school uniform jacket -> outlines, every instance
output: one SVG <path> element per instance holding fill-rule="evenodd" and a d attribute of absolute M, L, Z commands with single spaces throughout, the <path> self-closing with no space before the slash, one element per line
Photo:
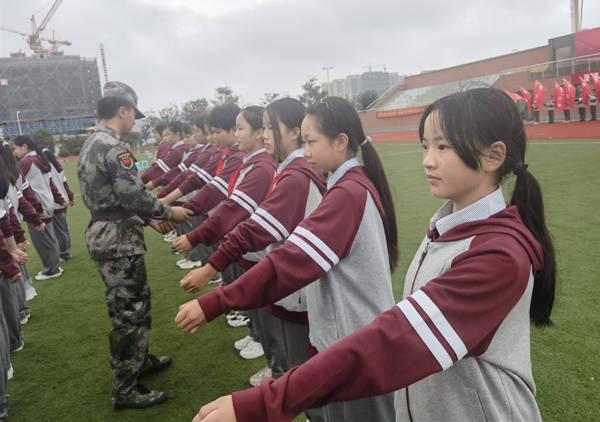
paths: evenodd
<path fill-rule="evenodd" d="M 178 188 L 186 195 L 210 182 L 215 173 L 222 152 L 217 148 L 210 144 L 206 144 L 195 157 L 193 162 L 187 166 L 187 169 L 183 171 L 173 179 L 168 182 L 160 191 L 157 196 L 159 198 L 165 197 L 173 191 Z"/>
<path fill-rule="evenodd" d="M 142 174 L 142 182 L 145 184 L 151 181 L 154 181 L 165 173 L 169 172 L 171 168 L 175 167 L 182 162 L 184 154 L 189 151 L 189 147 L 181 140 L 174 144 L 170 150 L 166 153 L 164 158 L 158 158 L 147 171 Z"/>
<path fill-rule="evenodd" d="M 40 201 L 38 199 L 22 171 L 19 168 L 21 175 L 22 184 L 20 189 L 23 194 L 24 198 L 29 202 L 36 212 L 43 216 L 44 211 Z"/>
<path fill-rule="evenodd" d="M 60 194 L 52 178 L 50 168 L 41 159 L 35 151 L 31 151 L 18 161 L 18 166 L 21 171 L 26 177 L 36 196 L 39 200 L 45 213 L 44 221 L 49 221 L 54 213 L 54 203 L 60 204 L 65 200 Z"/>
<path fill-rule="evenodd" d="M 200 189 L 188 200 L 182 206 L 193 211 L 195 215 L 204 215 L 218 206 L 228 195 L 229 179 L 241 165 L 246 153 L 239 151 L 238 145 L 234 146 L 226 150 L 219 152 L 220 157 L 217 163 L 215 171 L 215 176 Z"/>
<path fill-rule="evenodd" d="M 300 148 L 289 155 L 279 167 L 267 196 L 250 218 L 239 224 L 233 232 L 229 233 L 226 239 L 209 259 L 210 264 L 221 272 L 232 263 L 244 257 L 248 252 L 269 251 L 275 249 L 283 244 L 299 223 L 314 211 L 320 202 L 326 189 L 326 182 L 323 176 L 312 170 L 303 156 L 303 152 Z M 279 317 L 298 322 L 300 317 L 306 323 L 306 315 L 300 316 L 294 314 L 301 312 L 306 313 L 306 293 L 304 288 L 276 302 L 274 306 L 266 307 L 269 312 Z"/>
<path fill-rule="evenodd" d="M 202 144 L 197 144 L 186 153 L 185 153 L 183 158 L 181 162 L 176 166 L 172 168 L 166 173 L 165 173 L 156 180 L 156 186 L 166 186 L 171 181 L 184 171 L 186 171 L 190 165 L 194 162 L 197 157 L 202 151 L 202 148 L 206 145 Z"/>
<path fill-rule="evenodd" d="M 33 195 L 33 193 L 29 187 L 28 182 L 24 181 L 23 175 L 19 173 L 19 177 L 15 183 L 9 189 L 9 197 L 14 206 L 16 203 L 17 212 L 16 214 L 20 222 L 25 221 L 34 225 L 34 226 L 38 226 L 42 223 L 41 214 L 36 211 L 34 207 L 24 195 L 23 190 L 26 189 Z M 36 202 L 41 206 L 36 198 Z"/>
<path fill-rule="evenodd" d="M 70 202 L 73 200 L 74 196 L 68 185 L 62 166 L 59 168 L 55 168 L 51 162 L 50 167 L 52 179 L 54 181 L 58 191 L 63 198 L 68 198 Z M 66 207 L 61 204 L 54 204 L 54 213 L 66 212 Z"/>
<path fill-rule="evenodd" d="M 382 210 L 377 192 L 356 158 L 344 163 L 332 176 L 327 184 L 329 188 L 318 207 L 296 227 L 283 246 L 274 250 L 231 285 L 217 288 L 212 292 L 197 298 L 208 321 L 232 309 L 253 309 L 274 303 L 278 300 L 307 285 L 307 307 L 309 320 L 310 342 L 320 352 L 335 342 L 369 323 L 394 303 L 386 242 L 381 216 Z"/>
<path fill-rule="evenodd" d="M 8 251 L 2 232 L 0 230 L 0 275 L 7 278 L 11 278 L 15 275 L 20 271 L 16 264 L 14 260 Z M 4 211 L 5 214 L 0 218 L 0 220 L 8 217 Z M 3 215 L 3 210 L 0 208 L 0 215 Z"/>
<path fill-rule="evenodd" d="M 276 163 L 270 155 L 263 148 L 243 158 L 241 166 L 233 173 L 228 182 L 228 187 L 225 193 L 227 199 L 219 206 L 215 212 L 198 227 L 185 235 L 193 246 L 201 243 L 208 246 L 215 243 L 235 228 L 237 224 L 246 219 L 254 212 L 266 196 L 274 176 Z M 200 215 L 209 209 L 206 204 L 203 209 L 195 208 L 195 212 Z M 219 183 L 218 188 L 223 187 Z M 219 188 L 219 194 L 223 193 Z M 220 177 L 221 173 L 214 180 Z"/>
<path fill-rule="evenodd" d="M 21 225 L 21 220 L 18 212 L 15 206 L 18 202 L 19 193 L 14 185 L 10 184 L 7 195 L 5 199 L 6 203 L 6 209 L 8 210 L 10 218 L 10 229 L 17 243 L 21 243 L 26 240 L 24 231 Z"/>
<path fill-rule="evenodd" d="M 255 420 L 289 420 L 303 409 L 322 405 L 328 402 L 354 399 L 402 389 L 396 393 L 396 413 L 398 421 L 541 421 L 534 397 L 535 389 L 531 368 L 529 312 L 534 274 L 542 268 L 542 249 L 524 225 L 515 206 L 502 209 L 504 200 L 497 197 L 494 201 L 479 201 L 462 210 L 463 221 L 455 220 L 445 228 L 441 218 L 433 224 L 419 248 L 407 272 L 403 300 L 368 326 L 339 342 L 301 366 L 291 370 L 275 382 L 266 381 L 258 388 L 232 394 L 239 422 Z M 449 214 L 452 206 L 449 202 L 436 213 L 437 217 Z M 468 213 L 487 214 L 487 218 L 473 220 Z"/>
<path fill-rule="evenodd" d="M 168 152 L 172 149 L 172 145 L 169 144 L 165 142 L 161 142 L 158 147 L 155 159 L 156 162 L 156 160 L 164 158 Z"/>

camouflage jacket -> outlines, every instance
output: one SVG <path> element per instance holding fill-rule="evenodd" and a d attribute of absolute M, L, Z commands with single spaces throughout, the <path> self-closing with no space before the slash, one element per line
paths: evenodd
<path fill-rule="evenodd" d="M 143 226 L 151 219 L 170 219 L 172 209 L 160 202 L 146 190 L 138 175 L 134 157 L 125 144 L 120 141 L 117 132 L 99 123 L 93 130 L 88 139 L 84 142 L 79 156 L 78 173 L 80 188 L 84 203 L 91 213 L 92 218 L 85 233 L 86 242 L 91 258 L 95 260 L 104 260 L 145 253 Z"/>

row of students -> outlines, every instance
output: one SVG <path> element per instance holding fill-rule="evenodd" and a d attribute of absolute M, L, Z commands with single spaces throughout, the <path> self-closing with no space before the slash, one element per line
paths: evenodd
<path fill-rule="evenodd" d="M 275 380 L 266 380 L 258 387 L 218 399 L 200 409 L 193 421 L 289 421 L 303 410 L 322 406 L 322 416 L 326 421 L 459 420 L 540 420 L 530 359 L 530 323 L 549 326 L 555 287 L 555 256 L 545 221 L 541 188 L 525 162 L 526 138 L 515 104 L 505 93 L 491 88 L 477 88 L 445 97 L 431 104 L 423 114 L 418 133 L 424 150 L 423 165 L 433 196 L 449 200 L 432 217 L 425 236 L 406 274 L 403 299 L 394 307 L 390 275 L 398 259 L 393 205 L 383 169 L 362 129 L 357 113 L 347 101 L 333 97 L 309 108 L 301 126 L 305 158 L 318 173 L 333 172 L 320 205 L 291 232 L 257 209 L 250 221 L 261 221 L 264 229 L 288 239 L 230 285 L 221 287 L 181 306 L 175 321 L 182 330 L 195 333 L 207 322 L 232 309 L 252 309 L 267 306 L 304 287 L 306 294 L 310 343 L 314 357 Z M 241 225 L 209 262 L 219 270 L 219 257 L 252 244 Z M 192 292 L 205 286 L 205 268 L 193 272 L 182 283 Z M 510 174 L 517 177 L 508 207 L 499 183 Z M 355 156 L 361 149 L 364 166 Z"/>

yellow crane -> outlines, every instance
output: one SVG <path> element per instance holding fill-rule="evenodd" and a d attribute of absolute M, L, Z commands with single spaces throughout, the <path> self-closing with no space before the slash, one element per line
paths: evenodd
<path fill-rule="evenodd" d="M 31 34 L 5 27 L 0 27 L 0 30 L 2 30 L 18 34 L 26 37 L 29 46 L 36 56 L 43 57 L 50 52 L 57 52 L 60 45 L 69 46 L 73 43 L 69 41 L 55 39 L 54 32 L 52 38 L 42 38 L 40 34 L 45 30 L 48 23 L 62 2 L 62 0 L 55 0 L 49 11 L 38 27 L 33 14 L 31 18 L 32 32 Z M 42 45 L 42 40 L 50 44 L 50 48 L 44 48 Z"/>

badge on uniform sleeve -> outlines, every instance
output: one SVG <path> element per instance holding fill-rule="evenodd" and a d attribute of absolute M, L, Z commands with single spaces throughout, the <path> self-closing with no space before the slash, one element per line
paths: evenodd
<path fill-rule="evenodd" d="M 134 161 L 130 153 L 124 153 L 117 156 L 121 166 L 126 170 L 130 170 L 132 169 L 134 165 Z"/>

